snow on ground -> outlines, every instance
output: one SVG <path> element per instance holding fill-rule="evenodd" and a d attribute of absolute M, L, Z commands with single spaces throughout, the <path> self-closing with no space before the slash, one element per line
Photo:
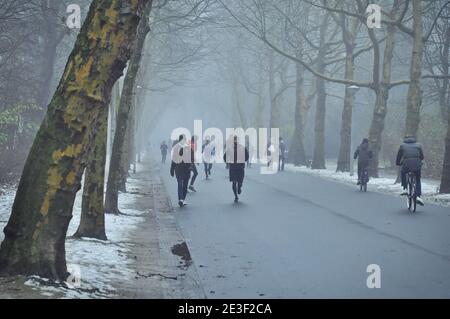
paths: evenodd
<path fill-rule="evenodd" d="M 145 212 L 138 211 L 131 209 L 136 195 L 130 194 L 120 194 L 119 201 L 122 215 L 106 215 L 106 233 L 109 240 L 105 241 L 85 238 L 77 239 L 71 237 L 77 229 L 79 223 L 81 211 L 81 190 L 76 199 L 73 212 L 73 217 L 69 226 L 66 243 L 66 257 L 69 271 L 74 274 L 71 287 L 65 283 L 52 283 L 46 279 L 31 275 L 25 284 L 40 292 L 44 297 L 63 298 L 109 298 L 117 296 L 118 282 L 125 282 L 136 275 L 129 265 L 130 260 L 127 255 L 130 251 L 133 243 L 127 241 L 127 235 L 131 233 L 139 222 L 143 221 Z M 0 190 L 0 228 L 3 229 L 9 217 L 15 194 L 15 186 Z M 130 190 L 134 190 L 134 179 L 130 179 L 126 186 Z M 4 236 L 2 231 L 0 237 L 0 243 Z"/>
<path fill-rule="evenodd" d="M 285 167 L 286 171 L 303 173 L 313 175 L 332 180 L 348 184 L 356 185 L 357 179 L 356 170 L 353 176 L 347 172 L 336 172 L 337 163 L 332 161 L 327 161 L 327 169 L 314 170 L 304 166 L 298 167 L 287 163 Z M 439 185 L 439 181 L 427 179 L 422 179 L 422 198 L 426 201 L 450 207 L 450 194 L 438 194 Z M 371 178 L 368 185 L 368 190 L 396 195 L 399 195 L 402 191 L 401 184 L 395 184 L 396 176 L 392 175 L 386 175 L 379 178 Z"/>

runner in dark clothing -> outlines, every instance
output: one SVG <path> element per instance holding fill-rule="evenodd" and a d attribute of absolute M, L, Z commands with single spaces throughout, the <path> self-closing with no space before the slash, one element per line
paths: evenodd
<path fill-rule="evenodd" d="M 168 150 L 168 146 L 164 140 L 161 144 L 160 149 L 161 151 L 162 161 L 163 165 L 166 161 L 166 158 Z"/>
<path fill-rule="evenodd" d="M 373 152 L 369 150 L 369 142 L 367 138 L 364 138 L 361 144 L 357 149 L 354 154 L 354 159 L 358 159 L 358 166 L 357 170 L 358 180 L 357 185 L 361 185 L 361 178 L 363 170 L 368 168 L 370 160 L 373 156 Z"/>
<path fill-rule="evenodd" d="M 174 145 L 172 156 L 172 161 L 170 169 L 170 173 L 172 177 L 176 176 L 178 187 L 178 203 L 180 207 L 186 206 L 186 197 L 188 184 L 190 176 L 190 167 L 191 165 L 189 156 L 185 161 L 185 154 L 190 154 L 190 147 L 185 144 L 185 136 L 181 135 L 178 143 Z"/>
<path fill-rule="evenodd" d="M 232 144 L 230 143 L 226 146 L 226 150 L 223 157 L 224 161 L 229 164 L 229 179 L 232 183 L 232 187 L 235 198 L 235 202 L 239 201 L 238 194 L 241 194 L 245 171 L 245 164 L 249 159 L 249 154 L 247 149 L 243 145 L 239 144 L 237 136 L 235 136 Z"/>

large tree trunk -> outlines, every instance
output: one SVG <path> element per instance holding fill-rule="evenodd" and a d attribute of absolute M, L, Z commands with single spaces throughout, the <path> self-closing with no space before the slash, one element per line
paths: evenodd
<path fill-rule="evenodd" d="M 422 66 L 423 49 L 424 43 L 423 37 L 422 14 L 422 0 L 412 0 L 413 14 L 413 33 L 414 37 L 413 42 L 413 46 L 410 70 L 410 82 L 407 97 L 407 109 L 406 114 L 405 135 L 416 137 L 419 128 L 420 118 L 421 96 L 422 96 L 420 83 Z"/>
<path fill-rule="evenodd" d="M 90 158 L 86 168 L 84 182 L 82 200 L 82 206 L 80 223 L 78 229 L 74 235 L 76 237 L 82 237 L 95 238 L 103 240 L 107 239 L 105 231 L 104 198 L 104 189 L 105 169 L 106 159 L 107 137 L 108 111 L 106 107 L 102 112 L 98 131 L 94 139 L 92 149 L 89 156 Z"/>
<path fill-rule="evenodd" d="M 146 1 L 142 0 L 115 1 L 111 0 L 94 0 L 68 61 L 64 73 L 31 149 L 19 184 L 11 216 L 4 230 L 5 236 L 0 249 L 0 272 L 4 274 L 33 274 L 49 278 L 65 279 L 67 275 L 65 255 L 65 239 L 68 226 L 72 216 L 72 209 L 76 193 L 80 188 L 81 178 L 93 138 L 93 134 L 102 111 L 110 102 L 112 85 L 121 75 L 129 58 L 131 45 L 135 36 L 143 6 Z"/>
<path fill-rule="evenodd" d="M 314 145 L 314 149 L 312 167 L 314 169 L 326 169 L 325 156 L 325 130 L 326 108 L 326 92 L 325 81 L 321 78 L 317 76 L 316 81 L 317 96 L 316 103 L 315 126 Z M 320 27 L 319 39 L 320 37 L 319 48 L 317 59 L 317 71 L 322 74 L 325 72 L 325 67 L 324 61 L 327 53 L 328 47 L 326 44 L 326 36 L 328 25 L 329 15 L 326 15 Z"/>
<path fill-rule="evenodd" d="M 124 159 L 128 162 L 125 149 L 125 143 L 130 111 L 133 105 L 133 96 L 136 80 L 140 65 L 141 59 L 146 37 L 150 30 L 148 21 L 151 7 L 151 0 L 145 9 L 142 21 L 139 25 L 135 42 L 133 48 L 133 52 L 125 78 L 122 91 L 119 108 L 117 116 L 116 129 L 113 144 L 105 200 L 105 209 L 107 213 L 119 214 L 118 201 L 119 189 L 124 186 L 123 172 L 121 165 Z"/>
<path fill-rule="evenodd" d="M 450 64 L 449 66 L 450 50 L 450 22 L 448 22 L 444 37 L 444 41 L 440 55 L 440 62 L 442 70 L 442 74 L 447 76 L 442 81 L 442 85 L 437 84 L 439 97 L 439 103 L 441 112 L 441 116 L 444 123 L 445 124 L 448 118 L 450 110 L 450 97 L 449 88 L 450 84 L 449 77 L 449 72 Z M 435 81 L 440 82 L 437 78 Z"/>
<path fill-rule="evenodd" d="M 325 156 L 325 129 L 326 107 L 326 91 L 325 84 L 324 80 L 320 78 L 316 78 L 317 96 L 316 104 L 315 125 L 314 146 L 314 150 L 312 166 L 313 169 L 326 169 Z M 320 72 L 324 72 L 321 69 Z"/>
<path fill-rule="evenodd" d="M 275 89 L 276 91 L 275 74 L 275 57 L 273 52 L 271 51 L 269 54 L 269 89 L 270 109 L 269 130 L 272 128 L 279 128 L 279 121 L 276 102 L 277 104 L 276 94 Z"/>
<path fill-rule="evenodd" d="M 352 117 L 353 105 L 354 93 L 349 91 L 348 87 L 345 91 L 344 104 L 342 114 L 341 126 L 340 135 L 340 146 L 338 159 L 337 166 L 337 171 L 344 172 L 350 171 L 351 153 L 351 145 L 352 123 Z M 353 54 L 353 41 L 346 46 L 346 53 L 345 74 L 345 78 L 349 80 L 353 80 L 354 71 Z"/>
<path fill-rule="evenodd" d="M 446 194 L 450 193 L 450 111 L 446 114 L 448 114 L 447 134 L 445 142 L 445 146 L 444 159 L 443 165 L 442 176 L 440 186 L 440 193 L 444 193 Z"/>
<path fill-rule="evenodd" d="M 263 117 L 265 106 L 265 88 L 263 76 L 263 66 L 259 65 L 261 66 L 258 69 L 258 86 L 257 107 L 257 111 L 255 119 L 255 122 L 256 128 L 260 128 L 264 127 L 262 115 Z"/>
<path fill-rule="evenodd" d="M 289 162 L 293 163 L 296 166 L 302 165 L 306 165 L 306 158 L 304 146 L 304 122 L 303 113 L 306 108 L 306 101 L 303 83 L 304 85 L 303 69 L 300 64 L 296 64 L 296 93 L 295 116 L 295 127 L 289 151 Z"/>
<path fill-rule="evenodd" d="M 379 163 L 379 153 L 381 149 L 382 141 L 382 136 L 385 124 L 385 118 L 387 114 L 387 103 L 389 95 L 391 76 L 391 70 L 393 55 L 395 44 L 395 39 L 396 27 L 392 25 L 388 25 L 384 51 L 381 83 L 375 82 L 375 91 L 376 97 L 371 124 L 369 131 L 369 147 L 373 154 L 373 158 L 370 162 L 369 168 L 369 172 L 372 177 L 378 177 L 379 173 L 378 169 Z M 395 1 L 391 13 L 391 19 L 395 19 L 396 14 L 399 9 L 398 1 Z M 374 59 L 380 59 L 376 56 L 379 56 L 378 45 L 374 45 L 375 52 Z M 377 63 L 374 63 L 374 72 L 379 72 Z"/>

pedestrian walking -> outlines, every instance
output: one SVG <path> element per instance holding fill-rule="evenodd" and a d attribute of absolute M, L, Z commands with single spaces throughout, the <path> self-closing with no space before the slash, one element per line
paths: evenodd
<path fill-rule="evenodd" d="M 186 206 L 186 197 L 189 179 L 190 177 L 190 168 L 191 164 L 190 153 L 190 147 L 186 143 L 186 139 L 184 135 L 180 135 L 178 142 L 172 149 L 172 161 L 170 169 L 170 173 L 172 177 L 176 176 L 178 188 L 178 203 L 180 207 Z"/>
<path fill-rule="evenodd" d="M 168 150 L 168 146 L 165 141 L 162 141 L 161 145 L 160 146 L 161 155 L 162 159 L 162 164 L 165 164 L 166 160 L 166 158 Z"/>

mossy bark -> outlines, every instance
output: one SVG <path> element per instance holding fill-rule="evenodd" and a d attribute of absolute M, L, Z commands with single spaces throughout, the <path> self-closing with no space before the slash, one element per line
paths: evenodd
<path fill-rule="evenodd" d="M 369 170 L 370 176 L 375 177 L 379 176 L 378 168 L 379 164 L 379 153 L 381 149 L 383 132 L 385 125 L 385 120 L 388 110 L 388 104 L 387 104 L 389 96 L 393 55 L 395 46 L 395 35 L 397 28 L 393 25 L 388 25 L 383 56 L 382 77 L 380 82 L 375 82 L 374 90 L 376 95 L 376 99 L 374 107 L 372 119 L 369 131 L 369 147 L 373 154 L 373 157 L 369 165 Z M 394 1 L 393 7 L 390 14 L 390 18 L 394 20 L 395 19 L 400 8 L 399 1 Z M 374 55 L 374 59 L 379 59 L 379 53 L 378 44 L 374 47 L 377 48 Z M 379 72 L 377 67 L 375 72 Z"/>
<path fill-rule="evenodd" d="M 347 89 L 345 90 L 344 103 L 341 118 L 340 141 L 340 145 L 336 172 L 350 172 L 351 155 L 352 133 L 352 121 L 354 98 L 354 94 Z M 345 64 L 345 78 L 348 80 L 354 80 L 354 56 L 355 40 L 358 24 L 358 20 L 352 20 L 350 29 L 347 25 L 347 20 L 343 15 L 341 18 L 341 23 L 342 35 L 346 51 Z"/>
<path fill-rule="evenodd" d="M 137 76 L 139 69 L 146 37 L 150 30 L 148 20 L 151 8 L 151 0 L 150 0 L 143 15 L 143 18 L 138 28 L 136 39 L 133 46 L 133 51 L 125 78 L 122 91 L 119 108 L 117 116 L 116 127 L 112 150 L 107 185 L 105 200 L 105 213 L 119 214 L 118 201 L 119 190 L 123 182 L 121 165 L 124 160 L 128 161 L 125 145 L 127 129 L 130 116 L 130 112 L 133 104 L 133 95 Z"/>
<path fill-rule="evenodd" d="M 76 193 L 80 188 L 81 179 L 100 115 L 110 102 L 112 85 L 122 74 L 130 55 L 132 43 L 135 36 L 145 0 L 93 0 L 88 15 L 77 39 L 55 94 L 50 103 L 43 122 L 37 134 L 23 171 L 14 202 L 11 216 L 4 230 L 5 236 L 0 249 L 0 273 L 7 274 L 37 275 L 50 278 L 63 279 L 67 276 L 65 253 L 65 240 L 68 226 L 72 216 L 72 209 Z"/>
<path fill-rule="evenodd" d="M 84 185 L 83 189 L 81 217 L 78 229 L 73 237 L 85 237 L 106 240 L 104 208 L 104 188 L 107 139 L 108 109 L 104 108 L 101 115 L 99 128 L 94 140 L 91 152 L 89 156 L 90 158 L 85 171 Z"/>
<path fill-rule="evenodd" d="M 413 14 L 413 45 L 410 70 L 410 82 L 408 90 L 407 99 L 406 124 L 405 125 L 405 135 L 417 137 L 417 133 L 419 128 L 420 118 L 420 111 L 422 100 L 421 86 L 420 82 L 422 71 L 422 62 L 424 42 L 423 37 L 422 12 L 422 0 L 412 0 Z"/>

